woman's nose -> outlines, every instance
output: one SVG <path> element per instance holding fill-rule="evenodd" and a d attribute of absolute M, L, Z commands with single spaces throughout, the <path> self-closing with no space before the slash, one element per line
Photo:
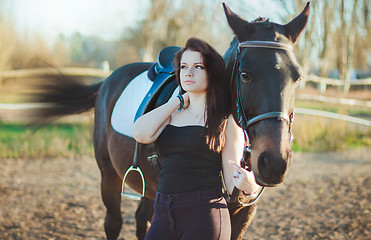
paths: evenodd
<path fill-rule="evenodd" d="M 193 68 L 187 68 L 186 72 L 186 76 L 193 76 Z"/>

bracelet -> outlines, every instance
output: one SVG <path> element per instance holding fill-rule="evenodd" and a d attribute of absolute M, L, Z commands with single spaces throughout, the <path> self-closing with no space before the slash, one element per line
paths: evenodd
<path fill-rule="evenodd" d="M 177 98 L 178 98 L 180 102 L 180 107 L 179 105 L 178 111 L 184 110 L 183 109 L 184 103 L 184 101 L 183 97 L 179 94 L 178 96 L 177 94 Z"/>

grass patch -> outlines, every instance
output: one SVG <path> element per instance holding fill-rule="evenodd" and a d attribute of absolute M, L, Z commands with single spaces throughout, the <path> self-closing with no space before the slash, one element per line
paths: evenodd
<path fill-rule="evenodd" d="M 92 126 L 92 122 L 76 123 L 58 123 L 45 126 L 41 128 L 32 125 L 28 126 L 18 123 L 8 123 L 0 122 L 0 158 L 41 158 L 64 157 L 89 156 L 93 156 Z"/>
<path fill-rule="evenodd" d="M 31 125 L 29 126 L 19 123 L 10 123 L 0 122 L 0 159 L 13 158 L 43 158 L 66 157 L 93 156 L 94 154 L 92 136 L 93 120 L 70 123 L 56 123 L 40 128 Z M 342 121 L 302 115 L 297 114 L 293 127 L 294 134 L 293 151 L 320 152 L 342 150 L 348 148 L 371 147 L 371 129 L 368 127 L 355 125 Z"/>
<path fill-rule="evenodd" d="M 342 150 L 348 148 L 371 147 L 371 129 L 365 126 L 360 126 L 348 123 L 344 121 L 320 118 L 319 117 L 305 116 L 296 116 L 293 129 L 294 132 L 293 151 L 320 152 Z"/>
<path fill-rule="evenodd" d="M 348 123 L 344 121 L 311 116 L 301 115 L 297 114 L 295 117 L 295 121 L 293 127 L 294 134 L 293 149 L 295 151 L 321 152 L 342 150 L 348 148 L 371 147 L 371 130 L 369 127 Z M 371 108 L 364 106 L 355 106 L 304 100 L 295 100 L 295 107 L 307 108 L 331 112 L 371 120 Z"/>

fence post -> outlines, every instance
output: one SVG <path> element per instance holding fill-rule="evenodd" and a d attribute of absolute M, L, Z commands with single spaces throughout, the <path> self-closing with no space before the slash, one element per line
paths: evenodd
<path fill-rule="evenodd" d="M 320 86 L 320 92 L 323 94 L 326 92 L 327 84 L 326 82 L 322 80 L 322 82 L 321 80 L 319 84 Z"/>
<path fill-rule="evenodd" d="M 348 78 L 344 80 L 344 85 L 343 88 L 344 86 L 343 92 L 344 90 L 344 94 L 348 94 L 350 89 L 350 78 Z"/>
<path fill-rule="evenodd" d="M 299 83 L 299 84 L 298 88 L 300 89 L 304 89 L 306 84 L 306 79 L 302 79 Z"/>

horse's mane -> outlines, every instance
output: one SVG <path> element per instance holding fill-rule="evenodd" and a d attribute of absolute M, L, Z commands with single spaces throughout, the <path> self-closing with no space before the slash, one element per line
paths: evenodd
<path fill-rule="evenodd" d="M 269 18 L 260 17 L 260 15 L 258 18 L 251 22 L 269 22 Z"/>
<path fill-rule="evenodd" d="M 236 47 L 238 43 L 238 39 L 235 37 L 234 36 L 230 44 L 229 48 L 228 48 L 223 56 L 224 61 L 226 61 L 227 58 L 231 56 L 231 52 L 232 53 L 234 48 Z M 228 64 L 228 62 L 225 63 Z"/>

